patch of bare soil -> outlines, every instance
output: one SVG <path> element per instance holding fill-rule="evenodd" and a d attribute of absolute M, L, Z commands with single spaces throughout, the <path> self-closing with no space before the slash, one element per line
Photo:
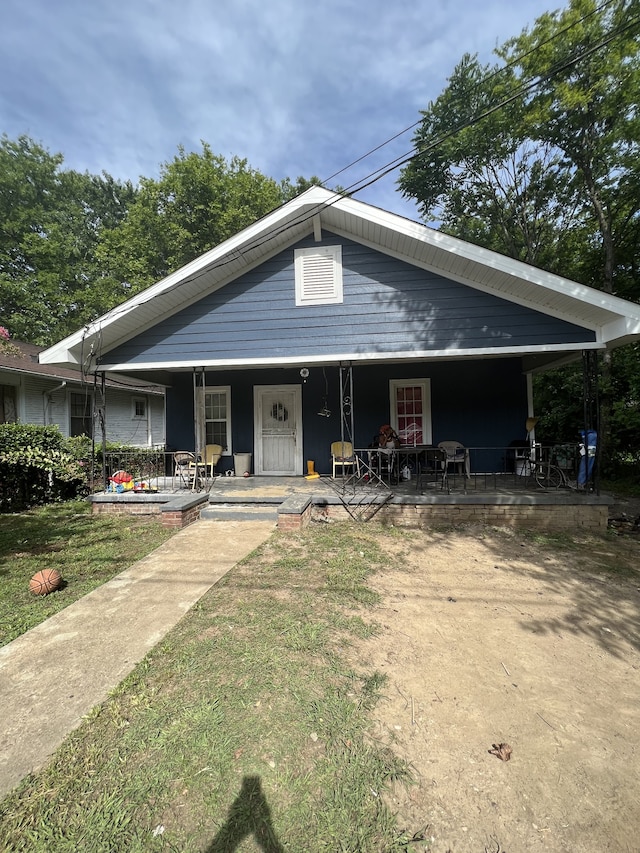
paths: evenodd
<path fill-rule="evenodd" d="M 640 849 L 640 541 L 638 537 L 609 535 L 578 544 L 551 544 L 544 538 L 483 528 L 463 531 L 417 531 L 383 541 L 395 543 L 388 567 L 371 580 L 383 597 L 372 618 L 383 626 L 380 634 L 357 651 L 359 656 L 389 677 L 376 710 L 373 736 L 403 757 L 414 771 L 414 785 L 396 784 L 387 802 L 410 833 L 424 830 L 425 840 L 410 847 L 435 853 L 503 853 L 636 851 Z"/>
<path fill-rule="evenodd" d="M 609 508 L 609 525 L 611 529 L 616 530 L 622 533 L 633 532 L 640 534 L 640 497 L 627 497 L 615 496 L 614 503 Z"/>

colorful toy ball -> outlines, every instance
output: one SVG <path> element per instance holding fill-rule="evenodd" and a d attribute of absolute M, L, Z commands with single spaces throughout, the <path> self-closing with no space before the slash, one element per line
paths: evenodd
<path fill-rule="evenodd" d="M 62 580 L 61 574 L 56 569 L 46 569 L 36 573 L 31 579 L 29 584 L 29 588 L 32 593 L 43 596 L 48 594 L 56 590 L 61 586 Z"/>

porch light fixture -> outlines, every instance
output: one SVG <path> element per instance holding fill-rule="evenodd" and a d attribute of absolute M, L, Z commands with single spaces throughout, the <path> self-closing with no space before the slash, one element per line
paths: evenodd
<path fill-rule="evenodd" d="M 316 413 L 320 416 L 329 418 L 331 416 L 331 412 L 327 407 L 326 402 L 326 400 L 324 405 L 323 405 L 322 409 Z"/>

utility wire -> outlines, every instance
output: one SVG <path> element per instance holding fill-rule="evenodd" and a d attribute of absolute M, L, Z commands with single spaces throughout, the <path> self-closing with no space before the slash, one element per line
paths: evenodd
<path fill-rule="evenodd" d="M 367 188 L 402 166 L 424 155 L 456 134 L 473 126 L 497 111 L 561 72 L 570 68 L 607 45 L 617 37 L 640 23 L 640 18 L 635 18 L 621 27 L 614 29 L 605 37 L 578 55 L 563 62 L 556 63 L 546 74 L 518 87 L 507 97 L 482 113 L 477 115 L 443 135 L 438 137 L 416 151 L 407 152 L 355 182 L 346 188 L 332 201 L 300 214 L 270 233 L 268 238 L 263 235 L 246 244 L 243 248 L 243 253 L 260 247 L 269 239 L 313 219 L 321 210 L 335 203 L 345 196 L 351 197 Z M 478 82 L 478 88 L 519 62 L 590 16 L 616 0 L 608 0 L 592 12 L 584 16 L 576 22 L 502 68 L 498 69 L 486 78 Z M 222 260 L 184 280 L 175 284 L 177 288 L 198 280 L 214 270 L 225 266 L 237 259 L 237 255 L 230 259 Z M 126 302 L 108 312 L 109 319 L 114 319 L 130 310 Z M 92 354 L 99 360 L 102 347 L 102 326 L 99 327 L 100 344 Z M 137 302 L 137 307 L 146 304 L 160 294 L 152 293 L 145 299 Z M 422 122 L 420 121 L 391 138 L 396 139 L 408 130 Z M 90 323 L 84 330 L 83 341 L 89 333 Z M 383 143 L 368 153 L 377 151 L 388 143 Z M 367 153 L 353 163 L 359 162 L 369 156 Z M 334 176 L 351 167 L 347 166 Z"/>
<path fill-rule="evenodd" d="M 473 126 L 561 72 L 566 70 L 606 46 L 617 37 L 640 23 L 640 17 L 632 20 L 624 26 L 613 31 L 605 38 L 574 58 L 553 66 L 549 72 L 517 88 L 506 98 L 443 135 L 437 137 L 417 151 L 409 151 L 383 166 L 346 188 L 345 192 L 351 196 L 370 186 L 391 172 L 422 156 L 460 132 Z"/>
<path fill-rule="evenodd" d="M 510 62 L 494 71 L 486 77 L 477 82 L 476 86 L 472 88 L 471 92 L 485 86 L 495 78 L 501 75 L 506 71 L 518 65 L 524 60 L 583 22 L 595 15 L 617 0 L 607 0 L 592 11 L 555 33 L 547 39 L 537 44 L 528 51 L 518 56 Z M 419 125 L 423 119 L 421 118 L 345 166 L 321 182 L 323 186 L 336 177 L 383 148 Z"/>

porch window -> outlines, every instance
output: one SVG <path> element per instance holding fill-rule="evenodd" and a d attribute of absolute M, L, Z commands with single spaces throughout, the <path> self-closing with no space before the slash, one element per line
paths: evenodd
<path fill-rule="evenodd" d="M 16 398 L 16 391 L 15 386 L 9 385 L 0 385 L 0 423 L 17 423 Z"/>
<path fill-rule="evenodd" d="M 409 380 L 390 380 L 391 423 L 401 439 L 403 444 L 410 445 L 430 445 L 432 441 L 430 379 L 411 379 Z"/>
<path fill-rule="evenodd" d="M 93 435 L 93 421 L 92 412 L 93 406 L 92 395 L 89 393 L 71 393 L 70 398 L 70 437 L 85 435 L 91 438 Z"/>
<path fill-rule="evenodd" d="M 341 249 L 340 245 L 333 246 L 298 249 L 294 251 L 295 271 L 295 294 L 296 306 L 331 304 L 339 304 L 343 302 L 343 287 Z"/>
<path fill-rule="evenodd" d="M 146 419 L 147 415 L 147 401 L 143 398 L 134 398 L 132 402 L 132 415 L 133 419 Z"/>
<path fill-rule="evenodd" d="M 229 386 L 222 386 L 218 387 L 209 387 L 205 389 L 205 428 L 206 444 L 218 444 L 222 446 L 225 455 L 229 455 L 232 451 L 230 442 L 231 430 L 231 413 L 230 398 L 231 390 Z"/>

